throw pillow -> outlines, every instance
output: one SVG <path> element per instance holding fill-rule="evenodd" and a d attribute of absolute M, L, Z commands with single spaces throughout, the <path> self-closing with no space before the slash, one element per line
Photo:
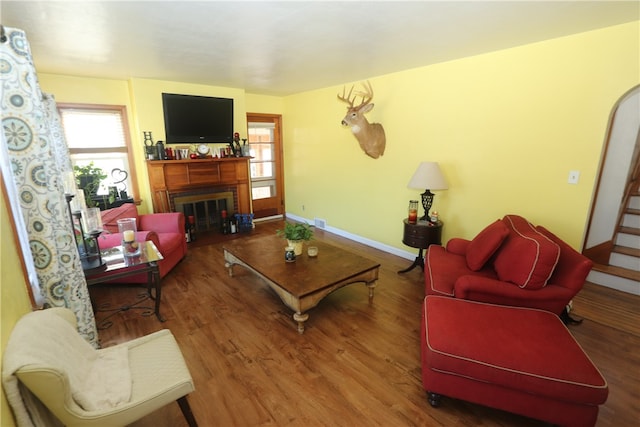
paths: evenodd
<path fill-rule="evenodd" d="M 560 248 L 556 243 L 538 231 L 525 219 L 516 215 L 508 215 L 503 218 L 504 223 L 511 229 L 495 259 L 494 265 L 498 278 L 502 281 L 510 282 L 527 289 L 540 289 L 546 285 L 554 270 L 560 255 Z"/>
<path fill-rule="evenodd" d="M 127 203 L 115 208 L 105 210 L 101 212 L 101 215 L 103 223 L 103 229 L 111 233 L 118 233 L 118 229 L 117 220 L 123 218 L 138 218 L 138 214 L 136 206 L 134 203 Z"/>
<path fill-rule="evenodd" d="M 499 248 L 509 233 L 509 228 L 501 220 L 497 220 L 485 228 L 469 243 L 466 252 L 466 262 L 468 267 L 474 271 L 478 271 L 482 269 L 487 262 Z"/>

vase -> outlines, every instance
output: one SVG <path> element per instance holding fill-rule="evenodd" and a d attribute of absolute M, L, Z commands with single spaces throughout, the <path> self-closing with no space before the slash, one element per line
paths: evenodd
<path fill-rule="evenodd" d="M 294 241 L 290 240 L 288 240 L 288 244 L 294 248 L 294 252 L 296 256 L 298 256 L 302 255 L 303 247 L 303 241 L 301 240 Z"/>

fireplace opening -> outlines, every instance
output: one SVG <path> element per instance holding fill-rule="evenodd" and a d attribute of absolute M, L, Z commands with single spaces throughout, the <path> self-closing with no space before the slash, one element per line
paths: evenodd
<path fill-rule="evenodd" d="M 218 231 L 222 228 L 222 211 L 226 211 L 229 216 L 235 211 L 234 192 L 218 192 L 216 193 L 175 196 L 173 199 L 174 208 L 176 212 L 183 212 L 186 219 L 193 215 L 195 222 L 195 231 L 198 232 L 215 230 Z"/>

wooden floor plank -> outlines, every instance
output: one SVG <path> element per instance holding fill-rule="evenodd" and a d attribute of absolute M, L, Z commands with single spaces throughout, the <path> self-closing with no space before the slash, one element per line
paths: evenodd
<path fill-rule="evenodd" d="M 380 263 L 380 276 L 373 301 L 369 302 L 367 288 L 361 284 L 353 284 L 332 293 L 311 310 L 304 334 L 298 334 L 290 312 L 262 280 L 241 267 L 234 269 L 234 277 L 230 277 L 224 265 L 221 236 L 201 237 L 190 245 L 187 257 L 164 279 L 161 311 L 168 321 L 161 323 L 154 317 L 144 317 L 135 309 L 113 315 L 113 326 L 100 332 L 101 342 L 105 347 L 165 328 L 174 333 L 188 363 L 197 389 L 188 399 L 201 426 L 542 426 L 538 421 L 464 402 L 446 399 L 440 408 L 433 408 L 428 404 L 421 382 L 420 353 L 420 309 L 424 293 L 424 278 L 420 268 L 399 276 L 396 272 L 410 265 L 409 261 L 318 229 L 316 238 L 358 253 Z M 585 319 L 581 325 L 571 326 L 571 331 L 610 383 L 610 397 L 600 412 L 597 426 L 631 426 L 640 419 L 640 334 L 639 297 L 588 284 L 574 301 L 574 315 Z M 137 286 L 92 286 L 91 295 L 96 305 L 107 302 L 114 306 L 129 303 L 141 291 Z M 172 427 L 186 425 L 176 404 L 167 406 L 135 423 L 137 427 Z M 283 225 L 280 221 L 258 223 L 253 234 L 272 233 Z M 96 313 L 99 320 L 106 313 Z M 242 234 L 226 238 L 243 238 Z"/>

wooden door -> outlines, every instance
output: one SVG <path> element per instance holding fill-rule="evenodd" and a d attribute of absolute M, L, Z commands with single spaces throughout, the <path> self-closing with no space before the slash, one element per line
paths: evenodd
<path fill-rule="evenodd" d="M 281 115 L 247 113 L 248 140 L 252 157 L 250 161 L 253 212 L 256 219 L 284 215 L 284 195 L 281 128 Z"/>

